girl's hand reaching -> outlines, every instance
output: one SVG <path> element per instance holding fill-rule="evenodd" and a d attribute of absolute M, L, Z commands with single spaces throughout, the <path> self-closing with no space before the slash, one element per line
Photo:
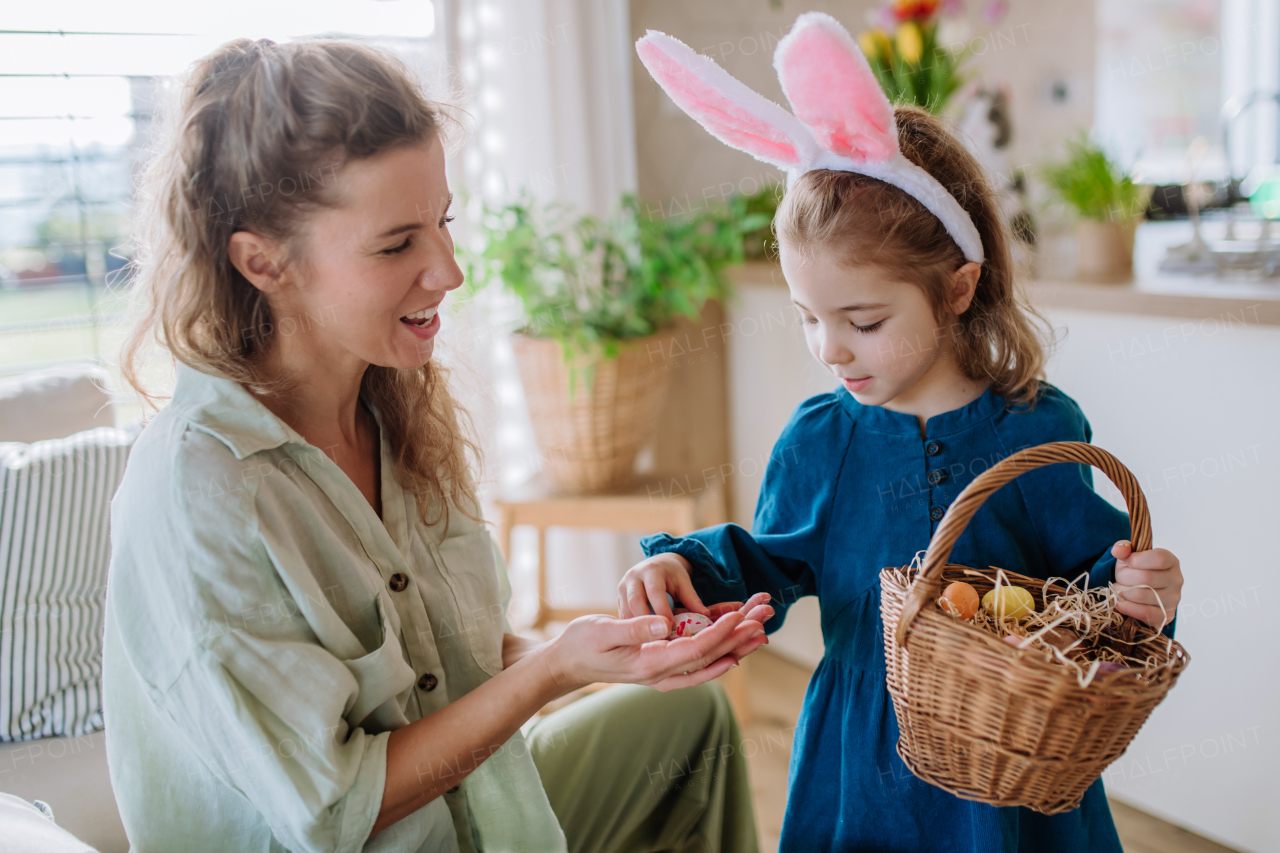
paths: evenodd
<path fill-rule="evenodd" d="M 618 587 L 618 616 L 623 619 L 654 614 L 670 619 L 675 616 L 667 598 L 667 592 L 688 611 L 715 619 L 720 614 L 712 615 L 711 610 L 703 604 L 694 589 L 690 577 L 690 563 L 681 556 L 669 552 L 653 556 L 635 565 L 625 573 Z"/>
<path fill-rule="evenodd" d="M 733 601 L 717 603 L 708 607 L 701 602 L 693 587 L 690 576 L 690 565 L 686 559 L 674 553 L 663 553 L 647 559 L 628 570 L 621 581 L 618 588 L 619 618 L 627 619 L 654 614 L 670 619 L 686 612 L 700 613 L 717 623 L 724 615 L 738 611 L 748 620 L 764 625 L 774 614 L 774 609 L 768 603 L 770 596 L 766 593 L 756 593 L 746 603 Z M 734 650 L 732 655 L 739 661 L 761 646 L 768 643 L 768 638 L 761 634 Z M 673 609 L 668 600 L 668 593 L 683 606 Z"/>
<path fill-rule="evenodd" d="M 1115 587 L 1121 598 L 1118 608 L 1121 612 L 1158 629 L 1172 621 L 1180 601 L 1183 579 L 1178 558 L 1166 549 L 1154 549 L 1135 553 L 1129 540 L 1120 540 L 1110 551 L 1117 559 Z"/>

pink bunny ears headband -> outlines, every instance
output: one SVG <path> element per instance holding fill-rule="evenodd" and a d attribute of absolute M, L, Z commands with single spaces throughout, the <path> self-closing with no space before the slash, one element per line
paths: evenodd
<path fill-rule="evenodd" d="M 863 55 L 846 30 L 835 19 L 823 13 L 811 12 L 800 15 L 791 31 L 777 45 L 773 63 L 795 115 L 752 90 L 714 63 L 671 36 L 652 30 L 637 42 L 637 51 L 646 68 L 674 102 L 719 140 L 787 172 L 789 184 L 806 171 L 826 169 L 860 173 L 896 186 L 918 200 L 941 221 L 968 261 L 982 263 L 984 256 L 981 238 L 974 224 L 957 200 L 931 175 L 905 158 L 899 150 L 893 110 Z"/>

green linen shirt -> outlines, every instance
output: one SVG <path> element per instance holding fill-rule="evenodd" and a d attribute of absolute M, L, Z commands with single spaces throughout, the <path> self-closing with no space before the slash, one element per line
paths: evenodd
<path fill-rule="evenodd" d="M 108 584 L 103 677 L 108 760 L 115 794 L 134 853 L 297 851 L 563 851 L 566 844 L 522 735 L 517 733 L 453 791 L 369 839 L 384 793 L 388 733 L 456 700 L 502 670 L 501 647 L 510 588 L 501 556 L 486 528 L 452 507 L 448 527 L 421 523 L 414 496 L 400 487 L 386 434 L 381 441 L 382 519 L 331 459 L 270 412 L 239 384 L 180 365 L 174 398 L 143 431 L 134 448 L 111 511 L 112 551 Z M 457 760 L 419 769 L 422 779 L 459 774 Z"/>

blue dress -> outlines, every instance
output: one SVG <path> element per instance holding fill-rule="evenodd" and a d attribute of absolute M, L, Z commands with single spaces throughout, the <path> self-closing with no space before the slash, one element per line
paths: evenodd
<path fill-rule="evenodd" d="M 844 388 L 806 400 L 794 413 L 772 451 L 757 505 L 753 533 L 729 523 L 677 538 L 659 533 L 640 542 L 646 556 L 673 551 L 690 560 L 694 587 L 704 603 L 743 599 L 759 591 L 770 592 L 776 614 L 765 626 L 770 633 L 782 625 L 788 606 L 804 595 L 819 596 L 825 653 L 808 687 L 792 753 L 789 795 L 779 850 L 791 853 L 830 851 L 1121 852 L 1101 780 L 1090 786 L 1079 809 L 1049 818 L 1024 808 L 999 808 L 963 800 L 915 778 L 894 750 L 900 733 L 886 685 L 878 574 L 883 567 L 905 565 L 927 545 L 945 509 L 975 476 L 1018 450 L 1054 441 L 1089 441 L 1091 430 L 1078 404 L 1057 389 L 1044 383 L 1033 406 L 1014 406 L 989 390 L 968 405 L 928 419 L 923 438 L 915 416 L 859 404 Z M 986 500 L 956 544 L 950 562 L 977 567 L 997 566 L 1037 578 L 1090 576 L 1090 586 L 1105 585 L 1115 577 L 1111 545 L 1130 536 L 1128 516 L 1094 493 L 1089 466 L 1060 463 L 1022 475 Z"/>

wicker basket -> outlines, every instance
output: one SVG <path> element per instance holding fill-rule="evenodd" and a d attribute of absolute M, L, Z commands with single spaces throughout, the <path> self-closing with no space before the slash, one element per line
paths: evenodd
<path fill-rule="evenodd" d="M 516 333 L 511 339 L 545 472 L 558 489 L 572 493 L 595 494 L 624 490 L 632 482 L 636 457 L 644 445 L 654 437 L 672 375 L 663 361 L 651 357 L 660 337 L 654 336 L 630 340 L 616 358 L 565 362 L 559 342 Z M 571 396 L 571 370 L 576 370 Z"/>
<path fill-rule="evenodd" d="M 935 605 L 944 584 L 957 579 L 970 583 L 982 595 L 994 586 L 995 570 L 977 571 L 946 563 L 954 544 L 988 495 L 1023 472 L 1058 462 L 1086 463 L 1101 469 L 1123 493 L 1129 510 L 1135 551 L 1151 547 L 1150 521 L 1145 499 L 1134 476 L 1110 454 L 1086 443 L 1050 443 L 1014 454 L 981 474 L 962 491 L 938 526 L 913 583 L 910 569 L 885 569 L 881 575 L 887 683 L 901 731 L 897 752 L 916 776 L 959 797 L 998 806 L 1024 806 L 1048 815 L 1077 808 L 1086 789 L 1124 750 L 1190 660 L 1178 643 L 1162 639 L 1144 644 L 1141 652 L 1155 660 L 1145 679 L 1124 673 L 1101 673 L 1086 687 L 1081 687 L 1074 671 L 1033 651 L 1021 651 L 982 630 L 946 614 Z M 1127 618 L 1115 636 L 1106 638 L 1120 649 L 1132 649 L 1132 642 L 1157 635 L 1153 628 Z M 1044 608 L 1043 580 L 1005 571 L 1005 578 L 1033 593 L 1039 611 Z"/>

